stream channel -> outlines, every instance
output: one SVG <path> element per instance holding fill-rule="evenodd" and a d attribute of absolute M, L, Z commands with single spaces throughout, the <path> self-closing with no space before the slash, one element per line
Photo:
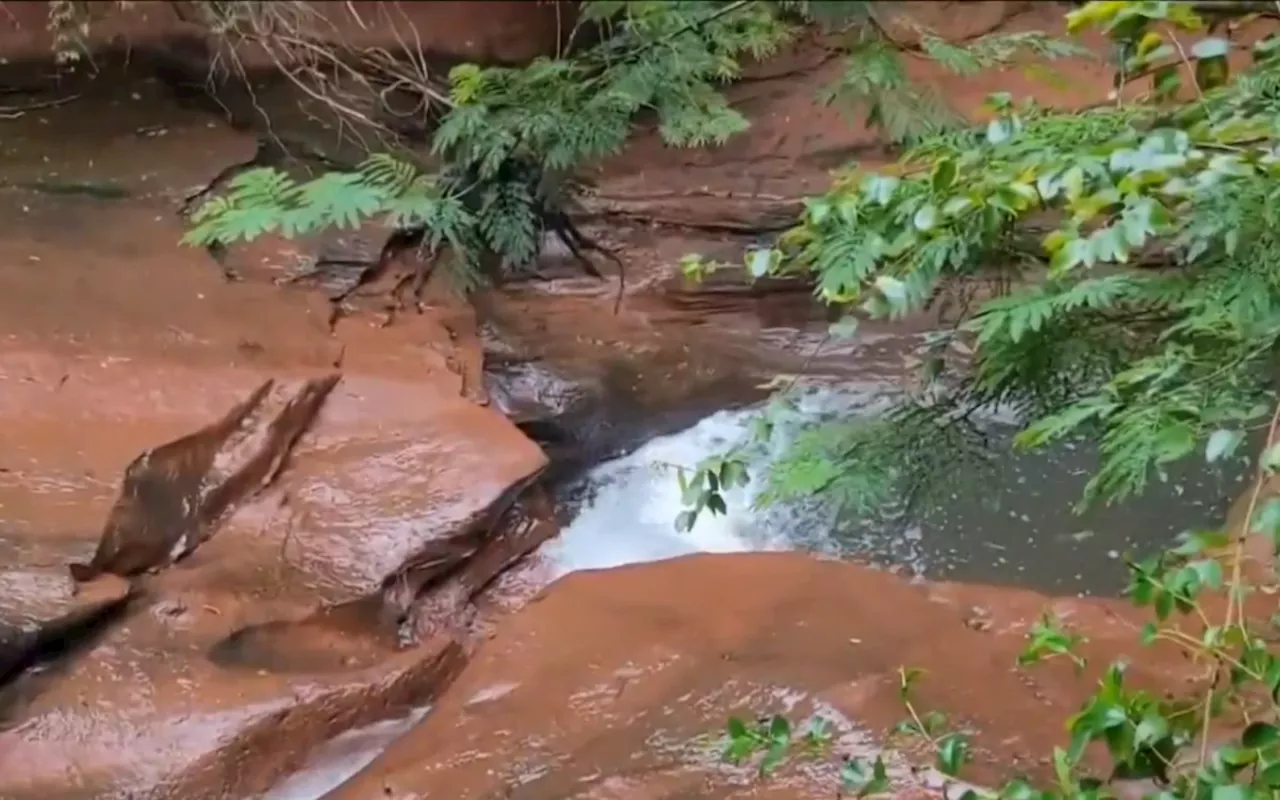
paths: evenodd
<path fill-rule="evenodd" d="M 538 552 L 553 578 L 581 570 L 597 570 L 703 552 L 727 553 L 760 550 L 801 550 L 828 557 L 868 561 L 924 579 L 1009 584 L 1028 587 L 1054 595 L 1115 595 L 1123 588 L 1125 554 L 1147 554 L 1182 531 L 1216 524 L 1244 481 L 1245 469 L 1241 461 L 1217 474 L 1189 461 L 1135 500 L 1078 514 L 1073 510 L 1098 459 L 1090 442 L 1072 442 L 1049 452 L 1004 457 L 995 469 L 1001 479 L 980 497 L 970 488 L 955 493 L 951 503 L 923 509 L 913 520 L 892 526 L 835 525 L 830 510 L 811 504 L 755 510 L 750 502 L 760 488 L 758 479 L 728 495 L 728 514 L 720 516 L 701 515 L 690 533 L 677 532 L 672 523 L 682 507 L 679 487 L 669 465 L 693 465 L 706 456 L 722 453 L 747 437 L 750 423 L 761 407 L 712 414 L 684 431 L 653 439 L 630 455 L 594 467 L 576 489 L 586 497 L 570 525 Z M 392 740 L 418 722 L 430 709 L 418 709 L 409 715 L 341 735 L 320 749 L 304 768 L 273 788 L 263 800 L 317 800 L 373 760 Z M 797 422 L 852 409 L 872 410 L 881 394 L 811 387 L 795 404 L 790 421 L 778 424 L 772 441 L 757 455 L 755 466 L 762 466 L 784 448 Z M 1003 425 L 992 432 L 997 445 L 1012 436 L 1012 428 Z"/>

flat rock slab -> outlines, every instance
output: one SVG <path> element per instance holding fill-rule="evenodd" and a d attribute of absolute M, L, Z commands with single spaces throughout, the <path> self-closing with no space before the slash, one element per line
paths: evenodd
<path fill-rule="evenodd" d="M 466 661 L 461 648 L 444 636 L 407 649 L 383 623 L 374 600 L 389 577 L 457 531 L 482 524 L 545 466 L 545 455 L 501 415 L 425 383 L 346 373 L 273 487 L 238 509 L 188 558 L 140 581 L 142 592 L 124 620 L 112 626 L 67 668 L 26 676 L 8 696 L 0 742 L 0 798 L 214 798 L 251 796 L 303 762 L 308 750 L 344 730 L 402 713 L 410 706 L 430 701 Z M 52 396 L 45 380 L 6 383 L 0 425 L 14 439 L 57 429 L 57 437 L 41 438 L 39 458 L 23 469 L 72 475 L 79 465 L 91 465 L 97 475 L 117 475 L 140 451 L 211 423 L 271 377 L 286 397 L 315 373 L 262 372 L 251 369 L 187 369 L 169 364 L 120 360 L 87 367 Z M 100 520 L 94 529 L 48 531 L 57 549 L 87 560 L 112 499 L 98 479 L 59 485 L 60 501 L 80 508 L 68 518 Z M 222 646 L 239 631 L 264 624 L 281 633 L 275 653 L 241 665 Z M 28 353 L 23 369 L 42 378 L 62 365 Z M 20 537 L 39 540 L 43 532 L 28 518 Z M 103 579 L 84 584 L 86 593 Z"/>
<path fill-rule="evenodd" d="M 977 732 L 974 780 L 995 780 L 1008 771 L 1044 771 L 1043 757 L 1064 738 L 1063 724 L 1093 684 L 1093 676 L 1078 677 L 1066 663 L 1049 663 L 1021 673 L 1013 666 L 1027 626 L 1050 606 L 1090 636 L 1090 652 L 1100 662 L 1141 649 L 1137 625 L 1110 603 L 1047 598 L 1030 592 L 958 585 L 919 585 L 857 565 L 815 560 L 793 554 L 699 555 L 615 570 L 572 574 L 550 588 L 544 598 L 505 620 L 434 711 L 361 772 L 326 796 L 326 800 L 408 800 L 421 797 L 542 799 L 607 798 L 831 797 L 839 786 L 835 755 L 876 755 L 886 729 L 905 715 L 898 701 L 899 666 L 922 668 L 928 672 L 916 698 L 921 708 L 943 710 L 954 724 Z M 815 712 L 827 718 L 838 738 L 830 760 L 794 760 L 764 783 L 750 769 L 720 763 L 726 719 L 787 711 L 797 723 Z M 932 763 L 930 755 L 885 753 L 896 796 L 939 796 L 940 781 L 908 765 Z M 1166 663 L 1148 652 L 1130 674 L 1139 684 L 1178 681 L 1189 668 L 1172 653 Z"/>

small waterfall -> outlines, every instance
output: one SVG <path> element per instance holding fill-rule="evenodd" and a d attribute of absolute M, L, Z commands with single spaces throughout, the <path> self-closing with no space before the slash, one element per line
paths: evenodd
<path fill-rule="evenodd" d="M 316 750 L 308 761 L 300 770 L 279 783 L 264 795 L 260 800 L 317 800 L 365 767 L 396 738 L 411 728 L 425 716 L 430 707 L 424 707 L 413 711 L 407 715 L 343 733 Z"/>
<path fill-rule="evenodd" d="M 674 467 L 694 467 L 702 458 L 722 452 L 747 438 L 753 410 L 715 413 L 683 432 L 654 439 L 630 455 L 598 466 L 588 478 L 592 495 L 575 520 L 541 550 L 556 578 L 575 571 L 661 560 L 698 552 L 731 552 L 790 549 L 795 546 L 774 514 L 758 515 L 751 510 L 751 500 L 758 488 L 755 482 L 728 494 L 728 514 L 721 516 L 702 515 L 690 533 L 677 532 L 673 520 L 683 508 Z M 397 737 L 425 715 L 425 709 L 408 716 L 345 733 L 321 748 L 304 768 L 273 788 L 262 800 L 317 800 L 368 764 Z M 797 406 L 801 418 L 835 405 L 849 405 L 830 392 L 807 395 Z"/>
<path fill-rule="evenodd" d="M 1187 463 L 1133 501 L 1076 516 L 1071 510 L 1097 460 L 1089 443 L 1068 444 L 1052 452 L 1011 456 L 1001 460 L 998 479 L 977 497 L 957 492 L 944 507 L 925 509 L 917 519 L 884 525 L 837 525 L 830 510 L 817 502 L 753 510 L 763 467 L 786 447 L 800 424 L 832 414 L 875 414 L 893 398 L 884 384 L 845 384 L 840 391 L 812 388 L 799 393 L 788 410 L 777 416 L 772 439 L 755 447 L 747 463 L 752 482 L 726 494 L 728 513 L 717 517 L 704 512 L 689 533 L 677 532 L 673 522 L 683 508 L 675 467 L 692 468 L 705 457 L 720 454 L 746 440 L 759 409 L 718 412 L 680 433 L 656 438 L 629 455 L 596 467 L 587 478 L 588 496 L 575 519 L 539 552 L 555 578 L 572 572 L 663 560 L 699 552 L 804 550 L 821 556 L 854 558 L 933 578 L 1021 584 L 1052 593 L 1113 592 L 1122 585 L 1124 551 L 1146 552 L 1185 529 L 1214 525 L 1241 484 L 1245 470 L 1234 468 L 1221 475 L 1209 474 L 1200 463 Z M 273 789 L 264 800 L 315 800 L 359 770 L 426 712 L 345 734 L 324 747 L 310 766 Z M 992 419 L 996 441 L 1012 432 L 1008 420 Z"/>
<path fill-rule="evenodd" d="M 828 532 L 832 519 L 818 507 L 755 509 L 752 503 L 761 490 L 760 469 L 786 447 L 799 423 L 834 413 L 873 412 L 883 397 L 871 386 L 839 391 L 815 389 L 799 394 L 791 408 L 774 413 L 776 424 L 770 441 L 756 444 L 747 460 L 750 484 L 725 492 L 728 509 L 725 515 L 700 514 L 692 530 L 680 533 L 673 524 L 684 507 L 676 471 L 681 467 L 692 470 L 705 457 L 721 454 L 746 441 L 760 409 L 718 412 L 680 433 L 656 438 L 626 457 L 598 466 L 589 477 L 592 495 L 587 504 L 557 538 L 545 545 L 540 553 L 551 562 L 556 578 L 575 571 L 657 561 L 700 552 L 719 553 L 800 549 L 830 553 Z"/>

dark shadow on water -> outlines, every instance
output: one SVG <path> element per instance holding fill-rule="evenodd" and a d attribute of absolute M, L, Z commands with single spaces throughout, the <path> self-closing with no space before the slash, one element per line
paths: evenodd
<path fill-rule="evenodd" d="M 1099 462 L 1095 445 L 1079 440 L 1046 452 L 1002 455 L 992 481 L 958 481 L 950 501 L 925 509 L 909 522 L 895 525 L 893 530 L 852 530 L 836 536 L 843 554 L 887 565 L 897 564 L 931 579 L 1018 585 L 1057 595 L 1117 595 L 1127 581 L 1126 555 L 1141 557 L 1160 550 L 1184 530 L 1215 530 L 1225 518 L 1229 506 L 1243 490 L 1251 467 L 1242 457 L 1219 469 L 1209 468 L 1196 454 L 1169 468 L 1165 482 L 1154 476 L 1142 494 L 1111 506 L 1096 504 L 1080 515 L 1074 510 Z M 1002 452 L 1012 433 L 1004 430 L 997 441 Z M 1241 446 L 1240 453 L 1257 451 Z"/>

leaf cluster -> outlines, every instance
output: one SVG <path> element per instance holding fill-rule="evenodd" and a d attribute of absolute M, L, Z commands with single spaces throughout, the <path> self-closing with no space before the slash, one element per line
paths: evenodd
<path fill-rule="evenodd" d="M 847 170 L 825 195 L 810 199 L 800 224 L 780 238 L 777 253 L 760 257 L 777 274 L 811 275 L 821 299 L 873 317 L 897 318 L 920 312 L 950 285 L 1000 270 L 1014 289 L 968 314 L 952 335 L 974 350 L 952 382 L 952 403 L 970 409 L 1007 408 L 1029 423 L 1018 444 L 1037 448 L 1071 436 L 1089 435 L 1101 442 L 1102 466 L 1089 484 L 1083 501 L 1116 500 L 1139 491 L 1169 464 L 1195 452 L 1215 430 L 1244 432 L 1259 425 L 1269 403 L 1273 354 L 1280 326 L 1280 249 L 1272 225 L 1280 195 L 1275 62 L 1266 47 L 1254 47 L 1254 65 L 1241 81 L 1226 82 L 1222 64 L 1203 69 L 1196 99 L 1180 106 L 1123 105 L 1078 113 L 1051 113 L 998 94 L 989 99 L 992 121 L 978 130 L 929 137 L 887 171 Z M 1110 34 L 1151 42 L 1153 21 L 1195 28 L 1200 24 L 1188 8 L 1168 3 L 1088 3 L 1071 20 L 1108 20 Z M 1223 58 L 1221 46 L 1192 47 L 1208 61 Z"/>
<path fill-rule="evenodd" d="M 890 171 L 844 175 L 827 195 L 811 201 L 803 220 L 781 243 L 775 270 L 811 274 L 824 299 L 876 317 L 918 312 L 944 283 L 980 274 L 995 257 L 1016 273 L 1017 287 L 966 316 L 952 336 L 965 342 L 973 357 L 955 371 L 943 413 L 997 406 L 1019 409 L 1028 423 L 1019 440 L 1031 448 L 1081 434 L 1099 438 L 1103 458 L 1085 499 L 1124 497 L 1170 463 L 1199 452 L 1209 465 L 1234 457 L 1251 430 L 1267 430 L 1245 522 L 1238 530 L 1186 533 L 1163 553 L 1129 561 L 1128 599 L 1152 613 L 1140 642 L 1177 647 L 1205 671 L 1186 691 L 1158 695 L 1133 685 L 1124 660 L 1104 665 L 1094 692 L 1066 724 L 1068 742 L 1052 753 L 1048 781 L 1018 777 L 998 787 L 975 786 L 957 779 L 973 753 L 967 731 L 949 731 L 944 715 L 920 710 L 910 692 L 920 672 L 900 670 L 905 718 L 887 735 L 924 741 L 936 755 L 935 770 L 955 780 L 944 794 L 973 800 L 1125 797 L 1120 780 L 1149 781 L 1145 797 L 1238 799 L 1280 796 L 1280 656 L 1274 651 L 1276 621 L 1247 616 L 1244 600 L 1257 589 L 1244 569 L 1246 539 L 1264 542 L 1273 568 L 1280 543 L 1280 499 L 1263 497 L 1280 475 L 1280 414 L 1274 394 L 1274 356 L 1280 324 L 1280 255 L 1269 222 L 1275 218 L 1280 84 L 1267 39 L 1253 47 L 1253 67 L 1230 82 L 1225 56 L 1236 46 L 1211 36 L 1186 47 L 1177 37 L 1206 28 L 1190 3 L 1090 2 L 1070 14 L 1070 27 L 1099 26 L 1119 47 L 1118 84 L 1147 77 L 1164 105 L 1105 109 L 1079 115 L 1044 113 L 994 97 L 992 121 L 981 130 L 932 137 Z M 1066 658 L 1082 672 L 1089 666 L 1084 637 L 1048 614 L 1029 628 L 1019 666 Z M 894 788 L 883 757 L 847 759 L 840 774 L 845 792 L 868 797 Z M 1192 80 L 1194 100 L 1170 105 L 1175 76 Z M 1096 773 L 1085 756 L 1090 750 L 1108 755 L 1110 772 Z M 806 486 L 824 492 L 835 471 Z"/>
<path fill-rule="evenodd" d="M 907 84 L 901 56 L 878 21 L 875 3 L 849 2 L 643 0 L 639 2 L 594 1 L 581 4 L 581 25 L 599 25 L 605 34 L 599 42 L 558 58 L 541 58 L 522 68 L 459 65 L 449 73 L 449 108 L 435 132 L 431 150 L 440 173 L 422 185 L 431 191 L 405 192 L 396 202 L 417 205 L 415 219 L 432 220 L 427 204 L 452 199 L 447 221 L 454 225 L 438 239 L 468 245 L 464 260 L 474 273 L 482 250 L 523 265 L 537 254 L 543 226 L 541 209 L 565 207 L 570 173 L 620 151 L 637 123 L 653 124 L 666 144 L 679 147 L 717 146 L 748 127 L 748 121 L 731 106 L 721 90 L 742 75 L 744 61 L 770 58 L 809 23 L 852 34 L 848 78 L 821 99 L 867 110 L 872 123 L 890 130 L 951 130 L 956 120 L 936 97 L 928 101 L 939 107 L 926 113 L 921 102 L 899 101 L 917 90 Z M 386 194 L 367 167 L 326 177 L 281 201 L 288 177 L 257 172 L 230 188 L 236 199 L 212 202 L 202 211 L 192 243 L 235 242 L 272 230 L 291 237 L 331 224 L 347 225 L 385 212 Z M 1009 60 L 1023 50 L 1057 57 L 1072 51 L 1037 33 L 987 37 L 963 47 L 950 45 L 926 31 L 925 52 L 961 73 Z M 541 173 L 536 181 L 512 173 L 511 164 L 533 164 Z M 459 200 L 469 216 L 456 214 Z"/>
<path fill-rule="evenodd" d="M 356 229 L 373 219 L 392 229 L 423 226 L 428 233 L 424 244 L 433 250 L 447 244 L 464 253 L 472 253 L 476 220 L 457 194 L 448 192 L 437 178 L 422 173 L 410 165 L 385 154 L 374 154 L 352 172 L 332 171 L 306 181 L 298 181 L 283 171 L 269 167 L 254 168 L 241 173 L 228 182 L 227 191 L 206 201 L 192 216 L 193 227 L 184 235 L 183 244 L 206 247 L 218 243 L 254 240 L 265 234 L 278 234 L 292 239 L 331 228 Z M 474 273 L 459 273 L 475 279 Z"/>

